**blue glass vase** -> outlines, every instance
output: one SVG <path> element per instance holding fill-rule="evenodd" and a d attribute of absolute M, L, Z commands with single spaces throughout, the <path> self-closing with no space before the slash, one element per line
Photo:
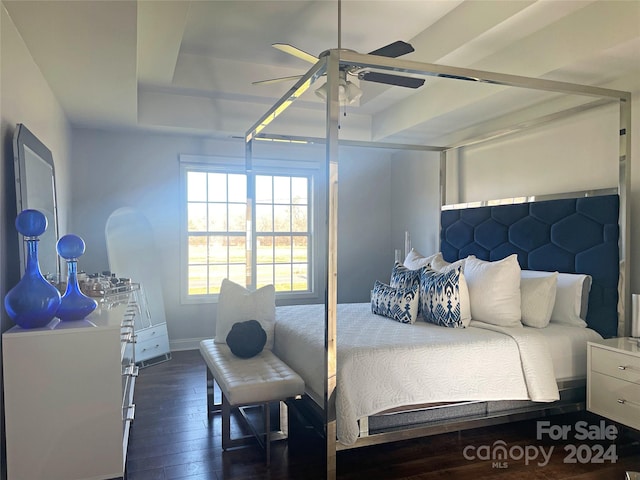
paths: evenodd
<path fill-rule="evenodd" d="M 82 238 L 73 234 L 69 234 L 60 238 L 57 243 L 57 251 L 60 256 L 67 260 L 68 274 L 66 291 L 62 297 L 60 307 L 55 315 L 63 321 L 76 320 L 82 320 L 91 313 L 97 306 L 97 302 L 93 299 L 83 294 L 78 285 L 77 272 L 77 259 L 85 252 L 85 244 Z"/>
<path fill-rule="evenodd" d="M 6 295 L 4 299 L 4 306 L 9 316 L 15 324 L 23 328 L 38 328 L 46 326 L 54 317 L 59 307 L 61 300 L 58 290 L 43 277 L 40 271 L 38 260 L 38 237 L 47 229 L 47 220 L 44 214 L 36 210 L 28 209 L 22 211 L 16 219 L 15 225 L 18 232 L 24 236 L 27 254 L 25 274 L 18 283 Z"/>

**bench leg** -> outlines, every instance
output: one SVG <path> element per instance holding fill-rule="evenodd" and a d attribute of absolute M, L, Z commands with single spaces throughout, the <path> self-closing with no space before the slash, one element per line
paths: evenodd
<path fill-rule="evenodd" d="M 222 419 L 222 445 L 223 451 L 238 445 L 232 441 L 230 431 L 230 421 L 231 407 L 226 397 L 223 392 L 222 397 L 221 413 Z M 254 430 L 255 439 L 264 447 L 266 454 L 266 465 L 270 467 L 271 447 L 271 427 L 269 403 L 267 402 L 262 405 L 262 409 L 264 424 L 264 442 L 259 442 L 259 434 Z M 245 418 L 249 426 L 251 427 L 250 422 Z"/>
<path fill-rule="evenodd" d="M 231 408 L 227 399 L 224 393 L 222 393 L 222 403 L 221 407 L 222 425 L 222 446 L 224 451 L 232 446 L 230 431 L 230 420 Z"/>
<path fill-rule="evenodd" d="M 215 403 L 215 397 L 214 399 L 216 381 L 210 371 L 207 367 L 207 414 L 209 419 L 211 419 L 215 413 L 221 412 L 221 403 Z"/>
<path fill-rule="evenodd" d="M 268 468 L 270 465 L 270 451 L 271 447 L 270 416 L 269 402 L 263 403 L 263 410 L 265 434 L 266 464 Z"/>

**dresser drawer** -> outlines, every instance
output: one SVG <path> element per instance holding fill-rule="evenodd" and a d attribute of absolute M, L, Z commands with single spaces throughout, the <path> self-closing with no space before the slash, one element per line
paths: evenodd
<path fill-rule="evenodd" d="M 136 330 L 136 341 L 138 344 L 155 339 L 159 337 L 166 336 L 166 328 L 165 323 L 154 327 Z"/>
<path fill-rule="evenodd" d="M 587 405 L 588 410 L 616 421 L 633 428 L 640 429 L 640 385 L 630 382 L 595 372 L 590 372 Z"/>
<path fill-rule="evenodd" d="M 145 340 L 141 340 L 144 336 L 139 335 L 136 344 L 136 362 L 140 362 L 157 356 L 163 355 L 170 351 L 168 337 L 163 333 L 161 334 L 147 336 Z"/>
<path fill-rule="evenodd" d="M 591 346 L 591 367 L 592 371 L 607 375 L 634 383 L 640 384 L 640 357 Z"/>

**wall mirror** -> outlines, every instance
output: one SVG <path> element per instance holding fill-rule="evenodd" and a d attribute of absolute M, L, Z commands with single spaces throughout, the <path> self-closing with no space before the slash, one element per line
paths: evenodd
<path fill-rule="evenodd" d="M 38 250 L 40 270 L 46 278 L 59 278 L 60 270 L 60 263 L 56 248 L 58 233 L 55 175 L 52 153 L 24 124 L 17 124 L 14 136 L 14 167 L 16 184 L 17 214 L 25 209 L 35 209 L 40 211 L 46 216 L 48 223 L 47 229 L 40 238 Z M 21 237 L 19 244 L 21 272 L 25 272 L 26 254 L 24 241 Z"/>

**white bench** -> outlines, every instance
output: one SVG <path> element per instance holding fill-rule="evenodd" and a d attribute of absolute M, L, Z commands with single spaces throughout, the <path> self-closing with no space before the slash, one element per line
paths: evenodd
<path fill-rule="evenodd" d="M 304 382 L 300 376 L 268 349 L 247 360 L 234 356 L 226 344 L 215 343 L 213 339 L 200 341 L 200 352 L 207 365 L 207 404 L 209 417 L 221 410 L 222 420 L 222 444 L 223 450 L 247 444 L 250 437 L 231 439 L 230 422 L 231 408 L 253 405 L 263 405 L 264 433 L 259 433 L 247 419 L 247 422 L 259 443 L 265 447 L 267 465 L 270 465 L 270 445 L 272 438 L 270 420 L 269 403 L 273 401 L 281 401 L 304 394 Z M 213 397 L 214 381 L 218 384 L 222 393 L 222 404 L 216 404 Z M 243 409 L 239 408 L 240 413 L 244 414 Z"/>

